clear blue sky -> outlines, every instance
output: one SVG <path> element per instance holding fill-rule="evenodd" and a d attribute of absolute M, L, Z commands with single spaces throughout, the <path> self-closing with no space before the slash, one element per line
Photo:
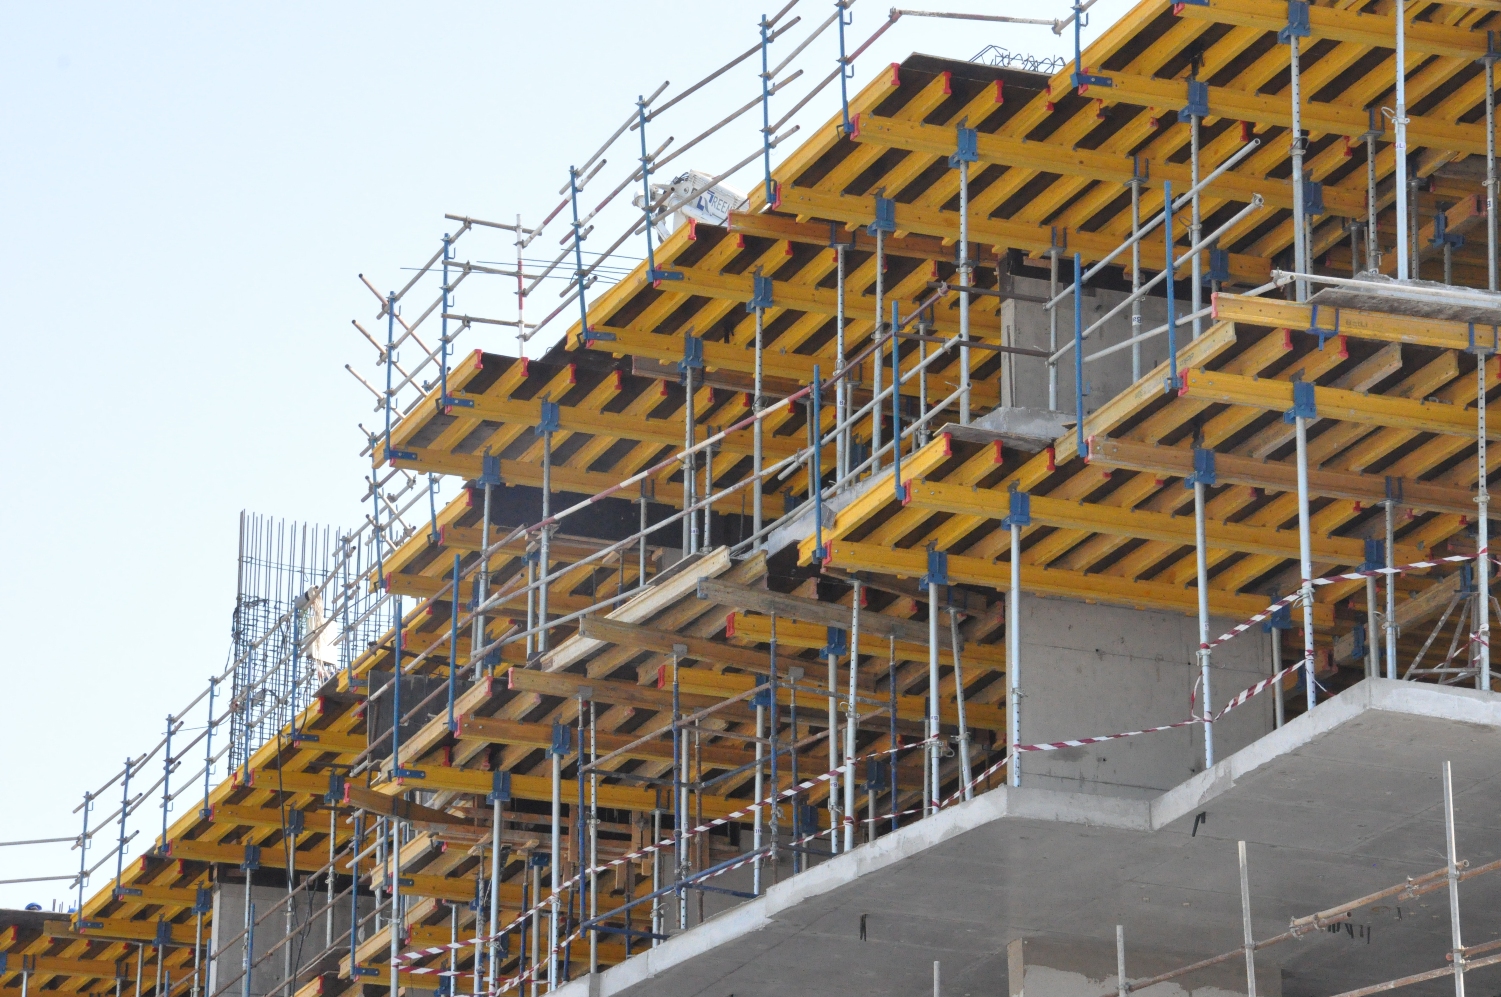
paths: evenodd
<path fill-rule="evenodd" d="M 188 700 L 225 661 L 234 591 L 236 516 L 241 509 L 338 525 L 358 523 L 362 473 L 357 420 L 371 421 L 370 395 L 342 369 L 347 362 L 372 375 L 374 354 L 348 323 L 373 319 L 374 301 L 355 274 L 392 288 L 437 248 L 446 212 L 534 221 L 555 204 L 569 164 L 584 159 L 631 110 L 635 97 L 670 79 L 669 96 L 757 41 L 756 20 L 775 4 L 713 3 L 13 4 L 0 35 L 0 286 L 5 304 L 3 420 L 8 473 L 0 500 L 0 602 L 11 625 L 0 671 L 0 841 L 76 833 L 80 797 L 160 736 L 166 713 Z M 1047 29 L 906 18 L 861 59 L 852 89 L 914 50 L 966 59 L 989 42 L 1040 55 L 1073 50 Z M 657 128 L 682 142 L 759 90 L 750 62 Z M 718 171 L 755 148 L 759 121 L 749 116 L 678 162 Z M 0 848 L 0 878 L 68 873 L 78 857 L 66 847 Z M 832 68 L 838 47 L 831 28 L 796 63 L 807 68 L 783 108 Z M 941 6 L 1027 16 L 1064 16 L 1067 3 L 969 0 Z M 66 883 L 0 887 L 0 907 L 65 898 Z M 466 236 L 459 257 L 504 260 L 512 251 L 500 235 Z M 482 314 L 511 313 L 493 284 L 468 289 L 459 306 Z M 864 0 L 854 7 L 853 44 L 886 18 L 888 7 Z M 838 105 L 833 87 L 812 104 L 798 143 Z M 827 0 L 802 0 L 795 37 L 830 14 Z M 509 333 L 481 330 L 464 347 L 514 352 Z M 596 193 L 619 181 L 633 153 L 618 147 Z M 1103 27 L 1127 8 L 1127 0 L 1100 0 L 1093 17 Z M 590 244 L 602 249 L 625 224 L 619 215 Z M 531 255 L 557 252 L 557 222 Z"/>

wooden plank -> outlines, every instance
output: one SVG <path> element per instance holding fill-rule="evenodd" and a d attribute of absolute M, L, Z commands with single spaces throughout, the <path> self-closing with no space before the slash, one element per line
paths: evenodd
<path fill-rule="evenodd" d="M 693 593 L 699 578 L 719 575 L 731 567 L 728 548 L 720 547 L 701 556 L 688 565 L 676 567 L 676 573 L 664 580 L 655 582 L 608 615 L 605 619 L 631 623 L 643 622 Z M 561 671 L 589 656 L 605 643 L 576 634 L 542 657 L 539 668 L 544 671 Z"/>
<path fill-rule="evenodd" d="M 607 642 L 632 650 L 651 651 L 659 654 L 672 655 L 675 647 L 685 648 L 684 658 L 719 665 L 728 665 L 758 674 L 766 674 L 769 670 L 768 657 L 761 653 L 691 635 L 665 631 L 642 625 L 624 623 L 591 615 L 580 619 L 580 636 Z M 710 579 L 700 579 L 701 586 Z"/>
<path fill-rule="evenodd" d="M 778 644 L 822 651 L 827 644 L 827 628 L 819 625 L 777 619 Z M 971 643 L 961 645 L 961 661 L 972 674 L 983 672 L 1003 672 L 1005 667 L 1004 647 Z M 727 636 L 765 643 L 770 641 L 770 617 L 736 612 L 727 619 Z M 919 641 L 898 640 L 897 655 L 907 661 L 928 661 L 929 649 L 926 632 Z M 940 663 L 953 664 L 946 619 L 940 627 Z M 862 652 L 879 655 L 890 646 L 878 640 L 873 647 L 866 645 Z"/>
<path fill-rule="evenodd" d="M 712 579 L 702 579 L 698 587 L 698 597 L 743 610 L 753 610 L 765 614 L 774 613 L 794 619 L 850 630 L 852 622 L 850 607 L 773 592 L 767 589 L 736 585 Z M 927 624 L 864 610 L 860 615 L 860 629 L 863 635 L 885 639 L 894 636 L 901 640 L 922 643 L 928 641 Z M 944 639 L 947 640 L 947 631 L 944 627 Z"/>

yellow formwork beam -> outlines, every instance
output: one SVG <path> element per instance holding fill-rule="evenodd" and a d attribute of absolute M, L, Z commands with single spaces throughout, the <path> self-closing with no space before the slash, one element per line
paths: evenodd
<path fill-rule="evenodd" d="M 1378 49 L 1393 49 L 1395 44 L 1395 20 L 1392 16 L 1310 4 L 1308 14 L 1310 33 L 1309 42 L 1326 39 Z M 1278 0 L 1209 0 L 1203 4 L 1184 4 L 1177 8 L 1177 15 L 1185 19 L 1223 23 L 1277 33 L 1286 28 L 1288 17 L 1286 5 Z M 1404 29 L 1407 51 L 1472 61 L 1478 60 L 1487 54 L 1485 34 L 1434 22 L 1409 19 Z M 1495 9 L 1488 1 L 1483 9 Z"/>
<path fill-rule="evenodd" d="M 1196 543 L 1194 522 L 1188 518 L 1165 513 L 1080 502 L 1064 501 L 1035 495 L 1030 497 L 1030 513 L 1034 525 L 1057 527 L 1087 533 L 1101 533 L 1190 546 Z M 1001 521 L 1010 513 L 1008 492 L 953 486 L 940 482 L 916 481 L 909 486 L 909 503 L 941 512 Z M 1298 557 L 1300 548 L 1296 529 L 1283 530 L 1224 522 L 1209 522 L 1205 528 L 1207 547 L 1293 559 Z M 1319 535 L 1312 542 L 1313 555 L 1318 561 L 1346 565 L 1360 564 L 1366 559 L 1363 540 Z M 1423 555 L 1417 548 L 1403 544 L 1396 547 L 1399 563 L 1415 562 Z"/>
<path fill-rule="evenodd" d="M 1197 612 L 1197 596 L 1192 588 L 1154 582 L 1130 581 L 1094 574 L 1025 565 L 1021 565 L 1022 589 L 1028 594 L 1068 598 L 1087 602 L 1193 614 Z M 835 567 L 917 578 L 927 571 L 926 550 L 900 550 L 846 541 L 831 542 L 825 564 Z M 952 554 L 948 558 L 949 577 L 954 583 L 979 585 L 1004 592 L 1010 589 L 1010 565 L 1004 562 Z M 1265 610 L 1271 600 L 1261 597 L 1241 595 L 1211 588 L 1209 595 L 1210 612 L 1216 616 L 1240 620 Z M 1333 622 L 1333 609 L 1324 603 L 1315 604 L 1315 623 L 1326 627 Z"/>
<path fill-rule="evenodd" d="M 814 624 L 786 620 L 778 617 L 776 631 L 778 644 L 821 651 L 828 643 L 827 627 Z M 973 675 L 982 672 L 1005 672 L 1004 648 L 990 645 L 961 644 L 961 663 Z M 768 644 L 771 638 L 770 616 L 736 612 L 727 619 L 727 636 Z M 896 655 L 902 660 L 927 662 L 929 654 L 928 643 L 898 640 L 896 644 Z M 940 628 L 940 664 L 953 665 L 946 621 Z M 885 652 L 889 647 L 889 642 L 874 638 L 864 650 L 869 653 Z"/>
<path fill-rule="evenodd" d="M 1426 433 L 1474 438 L 1477 434 L 1476 413 L 1463 406 L 1364 393 L 1328 387 L 1314 387 L 1317 418 Z M 1185 397 L 1217 403 L 1276 411 L 1289 411 L 1293 404 L 1294 386 L 1292 382 L 1262 379 L 1194 369 L 1184 372 L 1180 394 Z M 1501 426 L 1488 427 L 1487 440 L 1501 439 Z"/>
<path fill-rule="evenodd" d="M 1215 320 L 1342 335 L 1355 338 L 1461 350 L 1471 348 L 1470 330 L 1467 322 L 1392 314 L 1356 309 L 1325 306 L 1315 309 L 1313 305 L 1267 298 L 1220 293 L 1210 296 Z M 1482 327 L 1477 334 L 1482 337 L 1482 345 L 1489 345 L 1490 327 Z"/>

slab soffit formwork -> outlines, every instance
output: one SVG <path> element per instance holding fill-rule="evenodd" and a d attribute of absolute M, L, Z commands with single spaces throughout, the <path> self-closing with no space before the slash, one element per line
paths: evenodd
<path fill-rule="evenodd" d="M 1152 801 L 1138 801 L 1026 788 L 996 789 L 770 888 L 764 896 L 727 911 L 600 975 L 564 986 L 570 997 L 714 997 L 809 994 L 831 997 L 931 993 L 932 962 L 942 961 L 945 995 L 963 997 L 1007 994 L 1007 944 L 1015 938 L 1085 936 L 1113 944 L 1116 924 L 1125 926 L 1129 979 L 1131 947 L 1181 954 L 1184 963 L 1242 945 L 1236 841 L 1247 840 L 1255 938 L 1284 932 L 1291 918 L 1324 910 L 1444 865 L 1443 761 L 1453 761 L 1458 853 L 1474 867 L 1501 856 L 1501 697 L 1482 692 L 1378 679 L 1364 681 Z M 1285 997 L 1318 997 L 1445 965 L 1450 929 L 1446 891 L 1399 902 L 1383 901 L 1354 912 L 1355 931 L 1323 931 L 1263 951 L 1264 972 L 1281 970 Z M 1501 936 L 1500 873 L 1470 879 L 1461 886 L 1463 941 L 1475 945 Z M 1501 966 L 1473 972 L 1470 993 L 1501 993 Z M 1453 979 L 1448 977 L 1402 990 L 1413 997 L 1453 993 Z"/>

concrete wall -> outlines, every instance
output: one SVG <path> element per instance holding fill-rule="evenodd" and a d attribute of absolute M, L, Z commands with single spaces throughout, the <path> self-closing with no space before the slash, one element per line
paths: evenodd
<path fill-rule="evenodd" d="M 1048 383 L 1046 362 L 1038 357 L 1007 357 L 1014 362 L 1002 372 L 1002 397 L 1005 404 L 1048 409 Z M 1130 347 L 1103 359 L 1084 364 L 1087 415 L 1133 383 Z M 1002 306 L 1003 335 L 1009 345 L 1038 349 L 1049 348 L 1049 323 L 1046 309 L 1039 303 L 1008 300 Z M 1130 306 L 1085 341 L 1085 356 L 1131 338 Z M 1126 292 L 1084 288 L 1082 314 L 1085 329 L 1128 296 Z M 1071 413 L 1075 411 L 1073 354 L 1061 359 L 1058 371 L 1058 409 Z M 1143 375 L 1168 357 L 1166 334 L 1142 342 L 1141 368 Z M 1143 333 L 1166 322 L 1166 303 L 1164 298 L 1148 297 L 1142 303 Z M 1071 341 L 1075 329 L 1072 297 L 1058 308 L 1058 345 Z M 1016 292 L 1046 297 L 1050 288 L 1047 281 L 1015 276 L 1012 287 Z M 1186 303 L 1180 303 L 1176 313 L 1181 316 L 1190 311 Z M 1186 326 L 1179 333 L 1186 342 L 1192 333 Z"/>
<path fill-rule="evenodd" d="M 1114 944 L 1094 938 L 1053 936 L 1018 938 L 1008 944 L 1008 997 L 1098 997 L 1118 990 L 1117 952 Z M 1221 964 L 1137 991 L 1144 997 L 1245 997 L 1249 991 L 1243 959 Z M 1219 953 L 1167 953 L 1126 946 L 1126 979 L 1146 979 Z M 1256 990 L 1258 997 L 1282 997 L 1281 969 L 1262 953 L 1256 957 Z"/>
<path fill-rule="evenodd" d="M 236 997 L 242 993 L 243 940 L 227 941 L 241 934 L 245 919 L 245 885 L 238 882 L 221 882 L 214 890 L 211 951 L 220 953 L 210 966 L 208 993 L 215 993 L 221 986 L 228 985 L 230 994 Z M 309 921 L 309 910 L 320 911 L 326 900 L 324 889 L 314 890 L 310 905 L 306 891 L 297 897 L 293 920 L 294 930 L 307 926 L 300 946 L 292 942 L 292 956 L 305 978 L 313 968 L 313 959 L 327 947 L 326 915 L 318 914 Z M 249 994 L 253 997 L 265 997 L 273 993 L 279 994 L 284 974 L 283 947 L 251 970 Z M 284 913 L 278 910 L 255 928 L 251 950 L 253 959 L 259 959 L 281 941 L 288 928 Z M 252 885 L 250 898 L 255 910 L 254 917 L 259 918 L 287 896 L 285 886 Z M 348 930 L 350 917 L 348 896 L 336 905 L 333 921 L 333 935 L 335 939 Z M 374 900 L 366 894 L 359 897 L 359 917 L 364 918 L 373 908 Z M 361 932 L 362 939 L 373 927 L 372 921 Z"/>
<path fill-rule="evenodd" d="M 1198 642 L 1196 617 L 1136 610 L 1024 595 L 1022 601 L 1021 742 L 1037 743 L 1111 734 L 1187 720 L 1198 672 L 1195 654 Z M 1195 725 L 1082 747 L 1022 754 L 1023 786 L 1146 799 L 1181 782 L 1204 769 L 1203 725 Z M 1215 649 L 1212 661 L 1212 701 L 1217 708 L 1234 694 L 1271 674 L 1271 651 L 1268 636 L 1255 627 Z M 1273 691 L 1268 689 L 1214 725 L 1215 756 L 1222 759 L 1273 729 Z M 1216 637 L 1236 622 L 1215 618 L 1210 632 Z M 1193 712 L 1202 712 L 1202 696 Z"/>

